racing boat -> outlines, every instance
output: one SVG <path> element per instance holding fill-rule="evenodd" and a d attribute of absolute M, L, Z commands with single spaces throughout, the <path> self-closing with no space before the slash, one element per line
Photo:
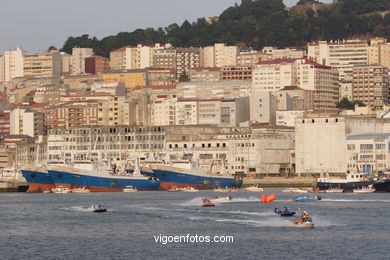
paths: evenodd
<path fill-rule="evenodd" d="M 216 205 L 209 200 L 210 199 L 205 198 L 203 199 L 202 200 L 202 206 L 205 207 L 211 207 Z"/>
<path fill-rule="evenodd" d="M 292 223 L 297 227 L 310 228 L 314 228 L 315 223 L 312 220 L 303 222 L 300 220 L 298 220 Z"/>
<path fill-rule="evenodd" d="M 275 213 L 281 215 L 279 216 L 285 217 L 292 216 L 296 214 L 296 212 L 291 211 L 286 207 L 282 208 L 284 209 L 275 208 L 274 211 Z"/>
<path fill-rule="evenodd" d="M 93 212 L 99 213 L 106 212 L 107 212 L 107 209 L 102 206 L 99 204 L 95 205 L 93 207 Z"/>
<path fill-rule="evenodd" d="M 254 185 L 256 186 L 252 186 L 245 188 L 247 191 L 254 192 L 262 192 L 263 190 L 263 188 L 259 187 L 257 186 L 259 185 Z"/>
<path fill-rule="evenodd" d="M 319 196 L 302 196 L 298 197 L 292 200 L 299 202 L 312 202 L 316 201 L 321 200 L 321 197 Z"/>

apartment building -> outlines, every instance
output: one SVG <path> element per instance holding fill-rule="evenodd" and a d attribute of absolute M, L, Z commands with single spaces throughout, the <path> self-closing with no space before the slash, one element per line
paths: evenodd
<path fill-rule="evenodd" d="M 260 62 L 261 61 L 272 60 L 272 55 L 259 51 L 249 51 L 247 52 L 240 52 L 237 56 L 237 65 L 246 66 L 252 66 Z"/>
<path fill-rule="evenodd" d="M 212 68 L 199 67 L 197 68 L 192 68 L 190 71 L 190 81 L 194 81 L 207 82 L 219 81 L 220 79 L 220 72 L 219 68 L 214 67 Z"/>
<path fill-rule="evenodd" d="M 106 58 L 101 56 L 94 55 L 94 56 L 89 57 L 85 58 L 85 73 L 92 74 L 98 74 L 109 70 L 109 59 Z"/>
<path fill-rule="evenodd" d="M 220 68 L 220 80 L 252 80 L 252 76 L 253 66 L 227 66 Z"/>
<path fill-rule="evenodd" d="M 9 51 L 5 51 L 4 56 L 4 80 L 7 82 L 12 80 L 15 78 L 24 76 L 24 57 L 27 53 L 21 48 L 19 47 L 15 49 L 17 50 Z"/>
<path fill-rule="evenodd" d="M 353 71 L 353 100 L 358 100 L 371 107 L 372 110 L 377 111 L 383 110 L 384 106 L 389 104 L 390 102 L 388 68 L 383 66 L 377 65 L 366 65 L 364 66 L 354 66 Z"/>
<path fill-rule="evenodd" d="M 39 51 L 35 54 L 29 55 L 24 55 L 24 77 L 60 77 L 62 72 L 62 68 L 61 55 L 58 51 L 55 50 L 51 51 Z"/>
<path fill-rule="evenodd" d="M 28 108 L 22 108 L 18 107 L 10 111 L 10 135 L 26 135 L 32 137 L 36 137 L 45 133 L 44 122 L 44 114 L 35 110 Z"/>
<path fill-rule="evenodd" d="M 270 60 L 279 59 L 296 59 L 303 58 L 305 55 L 305 51 L 301 50 L 291 49 L 288 48 L 284 49 L 279 49 L 272 47 L 264 47 L 262 51 L 264 53 L 270 56 Z"/>
<path fill-rule="evenodd" d="M 85 59 L 93 55 L 93 50 L 90 48 L 73 48 L 72 50 L 71 63 L 71 75 L 81 75 L 86 73 L 85 70 Z"/>

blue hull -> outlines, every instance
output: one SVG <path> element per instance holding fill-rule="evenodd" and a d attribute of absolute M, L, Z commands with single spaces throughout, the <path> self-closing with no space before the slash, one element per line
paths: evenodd
<path fill-rule="evenodd" d="M 115 178 L 85 175 L 77 173 L 68 172 L 62 171 L 48 170 L 56 186 L 63 186 L 71 189 L 84 187 L 92 191 L 121 191 L 127 186 L 131 186 L 139 190 L 156 190 L 160 188 L 160 183 L 158 180 L 141 178 L 126 178 L 126 176 L 116 177 Z"/>
<path fill-rule="evenodd" d="M 241 188 L 243 181 L 240 179 L 233 179 L 235 178 L 212 176 L 214 177 L 205 176 L 201 176 L 197 175 L 158 169 L 153 169 L 154 175 L 159 179 L 161 183 L 160 185 L 161 189 L 166 190 L 173 188 L 178 188 L 191 187 L 199 189 L 203 189 L 226 188 Z"/>
<path fill-rule="evenodd" d="M 54 182 L 49 173 L 45 172 L 28 170 L 21 170 L 21 172 L 24 177 L 28 183 L 29 185 L 27 192 L 37 192 L 50 191 L 53 187 L 54 189 L 55 185 Z"/>
<path fill-rule="evenodd" d="M 390 179 L 385 179 L 387 180 L 373 181 L 364 181 L 356 182 L 340 183 L 320 182 L 317 183 L 317 187 L 321 190 L 326 190 L 331 189 L 340 188 L 344 190 L 344 192 L 353 192 L 354 189 L 359 189 L 366 186 L 371 185 L 376 189 L 376 192 L 390 192 Z"/>

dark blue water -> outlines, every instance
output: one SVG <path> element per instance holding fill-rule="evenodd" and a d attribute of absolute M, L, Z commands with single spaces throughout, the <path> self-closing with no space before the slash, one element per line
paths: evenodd
<path fill-rule="evenodd" d="M 317 202 L 301 203 L 290 201 L 295 195 L 282 193 L 278 190 L 265 190 L 266 195 L 274 191 L 277 197 L 276 201 L 267 205 L 259 203 L 259 194 L 244 192 L 225 194 L 234 197 L 231 202 L 217 204 L 215 208 L 203 208 L 199 206 L 202 197 L 211 197 L 223 194 L 211 192 L 186 193 L 154 192 L 119 193 L 59 194 L 46 194 L 6 193 L 0 194 L 0 259 L 239 259 L 390 259 L 390 194 L 322 194 L 323 200 Z M 228 235 L 234 237 L 234 243 L 169 243 L 165 245 L 155 242 L 154 236 L 165 235 L 192 235 L 205 236 Z M 273 213 L 273 208 L 285 206 L 293 210 L 307 210 L 312 216 L 317 226 L 313 229 L 297 228 L 291 224 L 296 218 L 282 218 Z M 94 213 L 88 208 L 95 203 L 101 203 L 110 210 L 106 213 Z"/>

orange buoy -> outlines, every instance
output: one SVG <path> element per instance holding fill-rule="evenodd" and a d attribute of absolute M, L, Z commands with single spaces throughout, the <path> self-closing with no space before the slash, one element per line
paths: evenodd
<path fill-rule="evenodd" d="M 266 196 L 265 195 L 261 195 L 261 203 L 266 203 Z"/>
<path fill-rule="evenodd" d="M 266 197 L 266 203 L 269 203 L 275 200 L 276 198 L 277 197 L 273 194 L 270 194 L 270 195 Z"/>

